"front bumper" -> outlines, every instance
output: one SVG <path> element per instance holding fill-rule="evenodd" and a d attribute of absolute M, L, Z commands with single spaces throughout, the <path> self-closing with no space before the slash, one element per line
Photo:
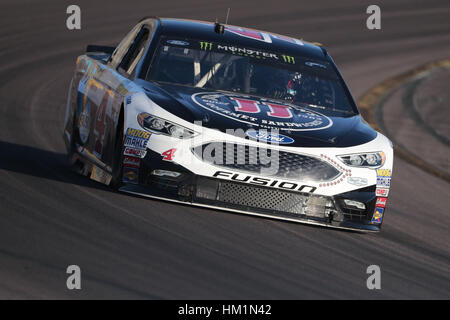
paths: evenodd
<path fill-rule="evenodd" d="M 362 188 L 354 191 L 332 196 L 327 196 L 283 190 L 197 175 L 183 167 L 172 162 L 163 161 L 160 154 L 148 150 L 147 154 L 141 162 L 137 184 L 125 184 L 120 191 L 142 196 L 187 204 L 265 217 L 317 225 L 361 231 L 379 231 L 381 226 L 371 224 L 372 215 L 374 211 L 376 199 L 375 192 L 375 186 Z M 365 204 L 365 211 L 347 207 L 342 199 L 352 199 Z M 180 173 L 177 177 L 162 175 L 155 175 L 153 170 L 163 170 Z"/>

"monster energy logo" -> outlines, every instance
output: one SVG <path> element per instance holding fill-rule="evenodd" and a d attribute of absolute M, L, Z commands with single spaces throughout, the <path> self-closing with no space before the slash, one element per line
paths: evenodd
<path fill-rule="evenodd" d="M 201 51 L 202 50 L 211 50 L 212 48 L 212 42 L 200 42 Z"/>
<path fill-rule="evenodd" d="M 295 64 L 295 60 L 293 56 L 282 55 L 284 62 L 292 64 Z"/>

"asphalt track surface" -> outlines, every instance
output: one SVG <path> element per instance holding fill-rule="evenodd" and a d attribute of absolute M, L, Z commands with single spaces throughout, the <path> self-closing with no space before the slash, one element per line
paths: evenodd
<path fill-rule="evenodd" d="M 183 299 L 242 298 L 267 299 L 336 298 L 367 299 L 392 298 L 450 298 L 449 184 L 399 159 L 395 159 L 392 186 L 382 232 L 378 234 L 360 234 L 167 203 L 116 193 L 97 183 L 69 171 L 65 163 L 62 129 L 67 91 L 76 56 L 83 53 L 86 44 L 115 44 L 142 16 L 153 15 L 211 20 L 224 17 L 229 5 L 232 9 L 229 23 L 267 30 L 325 44 L 338 65 L 356 98 L 380 81 L 421 64 L 450 56 L 450 1 L 377 1 L 382 10 L 382 30 L 370 31 L 365 28 L 366 10 L 371 1 L 234 1 L 35 1 L 1 0 L 0 9 L 0 298 L 179 298 Z M 82 12 L 82 31 L 69 31 L 66 27 L 66 7 L 74 3 L 80 5 Z M 77 291 L 66 290 L 66 267 L 72 264 L 80 265 L 82 272 L 82 289 Z M 368 290 L 366 268 L 374 264 L 381 267 L 381 290 Z"/>

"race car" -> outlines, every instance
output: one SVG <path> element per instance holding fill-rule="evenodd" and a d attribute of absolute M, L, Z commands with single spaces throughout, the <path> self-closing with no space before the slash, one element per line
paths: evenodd
<path fill-rule="evenodd" d="M 393 149 L 389 139 L 371 128 L 363 119 L 342 77 L 328 52 L 322 45 L 263 31 L 223 24 L 182 19 L 150 17 L 141 20 L 116 47 L 89 45 L 86 54 L 78 56 L 68 95 L 63 135 L 71 166 L 80 173 L 123 192 L 146 197 L 258 216 L 339 228 L 364 231 L 379 231 L 383 222 L 392 173 Z"/>

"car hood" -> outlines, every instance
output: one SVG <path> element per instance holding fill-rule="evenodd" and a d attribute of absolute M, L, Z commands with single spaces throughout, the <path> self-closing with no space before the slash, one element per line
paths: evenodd
<path fill-rule="evenodd" d="M 167 84 L 159 84 L 142 81 L 141 85 L 150 99 L 172 114 L 190 122 L 201 121 L 203 126 L 223 131 L 242 129 L 249 132 L 249 138 L 256 138 L 255 133 L 250 135 L 251 131 L 256 131 L 257 138 L 270 142 L 274 142 L 273 137 L 281 144 L 290 147 L 349 147 L 366 143 L 376 138 L 377 133 L 363 121 L 360 115 L 351 115 L 341 112 L 303 105 L 291 104 L 284 101 L 268 99 L 256 96 L 232 92 L 208 90 L 186 86 Z M 278 135 L 268 135 L 264 132 L 274 129 L 278 130 Z"/>

